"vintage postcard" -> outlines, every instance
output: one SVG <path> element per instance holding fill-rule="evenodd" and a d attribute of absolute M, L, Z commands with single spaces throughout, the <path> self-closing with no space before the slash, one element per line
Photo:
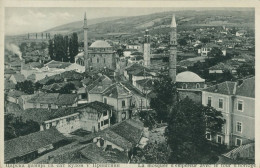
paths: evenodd
<path fill-rule="evenodd" d="M 259 167 L 259 145 L 257 114 L 256 61 L 259 24 L 259 2 L 253 0 L 249 3 L 232 1 L 220 3 L 211 1 L 163 2 L 103 1 L 61 1 L 57 2 L 43 1 L 39 2 L 25 1 L 2 1 L 1 16 L 1 54 L 2 93 L 1 136 L 1 166 L 6 167 L 28 166 L 35 167 L 56 167 L 62 166 L 87 167 L 198 167 L 202 165 L 210 167 Z"/>

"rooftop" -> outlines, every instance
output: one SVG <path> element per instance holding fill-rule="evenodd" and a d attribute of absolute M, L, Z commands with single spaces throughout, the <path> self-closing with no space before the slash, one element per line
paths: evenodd
<path fill-rule="evenodd" d="M 102 40 L 99 40 L 95 41 L 95 42 L 91 44 L 90 48 L 111 48 L 110 44 L 107 42 Z"/>
<path fill-rule="evenodd" d="M 205 82 L 205 79 L 202 79 L 200 76 L 193 72 L 189 71 L 184 71 L 186 72 L 182 72 L 178 74 L 177 74 L 176 78 L 176 82 L 196 82 L 194 83 L 199 82 Z"/>
<path fill-rule="evenodd" d="M 49 130 L 41 131 L 37 132 L 29 134 L 30 135 L 21 136 L 17 138 L 9 140 L 4 142 L 4 156 L 5 156 L 4 160 L 7 161 L 14 158 L 22 156 L 35 151 L 39 149 L 40 148 L 44 147 L 47 145 L 59 142 L 60 141 L 65 139 L 65 138 L 60 132 L 55 129 L 47 129 Z"/>

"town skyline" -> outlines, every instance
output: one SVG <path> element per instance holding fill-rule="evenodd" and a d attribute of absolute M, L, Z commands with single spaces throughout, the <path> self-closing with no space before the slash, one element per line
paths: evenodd
<path fill-rule="evenodd" d="M 225 10 L 225 8 L 215 8 L 211 7 L 197 8 L 129 8 L 121 8 L 117 7 L 107 8 L 102 8 L 98 7 L 92 8 L 77 8 L 73 7 L 69 8 L 48 8 L 42 7 L 38 8 L 28 7 L 21 8 L 7 8 L 5 12 L 5 35 L 10 36 L 22 35 L 28 33 L 39 33 L 50 29 L 68 24 L 75 22 L 81 21 L 83 17 L 82 13 L 87 13 L 87 20 L 105 19 L 99 22 L 105 22 L 106 19 L 111 20 L 122 18 L 160 13 L 167 12 L 191 11 L 207 11 L 211 10 L 216 11 L 221 10 Z M 228 8 L 229 11 L 254 11 L 254 8 Z M 16 28 L 19 27 L 19 29 Z"/>

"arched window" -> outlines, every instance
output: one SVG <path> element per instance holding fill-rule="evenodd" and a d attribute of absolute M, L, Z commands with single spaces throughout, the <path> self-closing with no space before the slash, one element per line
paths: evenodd
<path fill-rule="evenodd" d="M 184 83 L 182 86 L 182 89 L 187 89 L 188 85 L 187 87 L 187 84 Z"/>
<path fill-rule="evenodd" d="M 198 82 L 196 85 L 196 88 L 200 88 L 200 84 Z"/>

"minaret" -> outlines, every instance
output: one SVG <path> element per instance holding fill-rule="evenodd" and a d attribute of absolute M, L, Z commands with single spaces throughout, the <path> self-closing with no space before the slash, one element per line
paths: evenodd
<path fill-rule="evenodd" d="M 169 66 L 169 76 L 172 80 L 173 83 L 177 82 L 176 81 L 176 71 L 177 55 L 177 27 L 175 17 L 175 15 L 173 15 L 172 20 L 170 27 L 171 31 L 170 29 L 170 49 Z"/>
<path fill-rule="evenodd" d="M 89 70 L 89 66 L 88 51 L 88 42 L 87 29 L 88 31 L 87 20 L 86 13 L 85 11 L 84 20 L 83 30 L 84 32 L 84 58 L 85 70 L 86 72 Z"/>
<path fill-rule="evenodd" d="M 149 32 L 147 29 L 145 32 L 144 39 L 145 37 L 144 46 L 144 55 L 143 53 L 144 59 L 144 65 L 145 67 L 149 67 L 150 65 L 150 37 Z"/>

